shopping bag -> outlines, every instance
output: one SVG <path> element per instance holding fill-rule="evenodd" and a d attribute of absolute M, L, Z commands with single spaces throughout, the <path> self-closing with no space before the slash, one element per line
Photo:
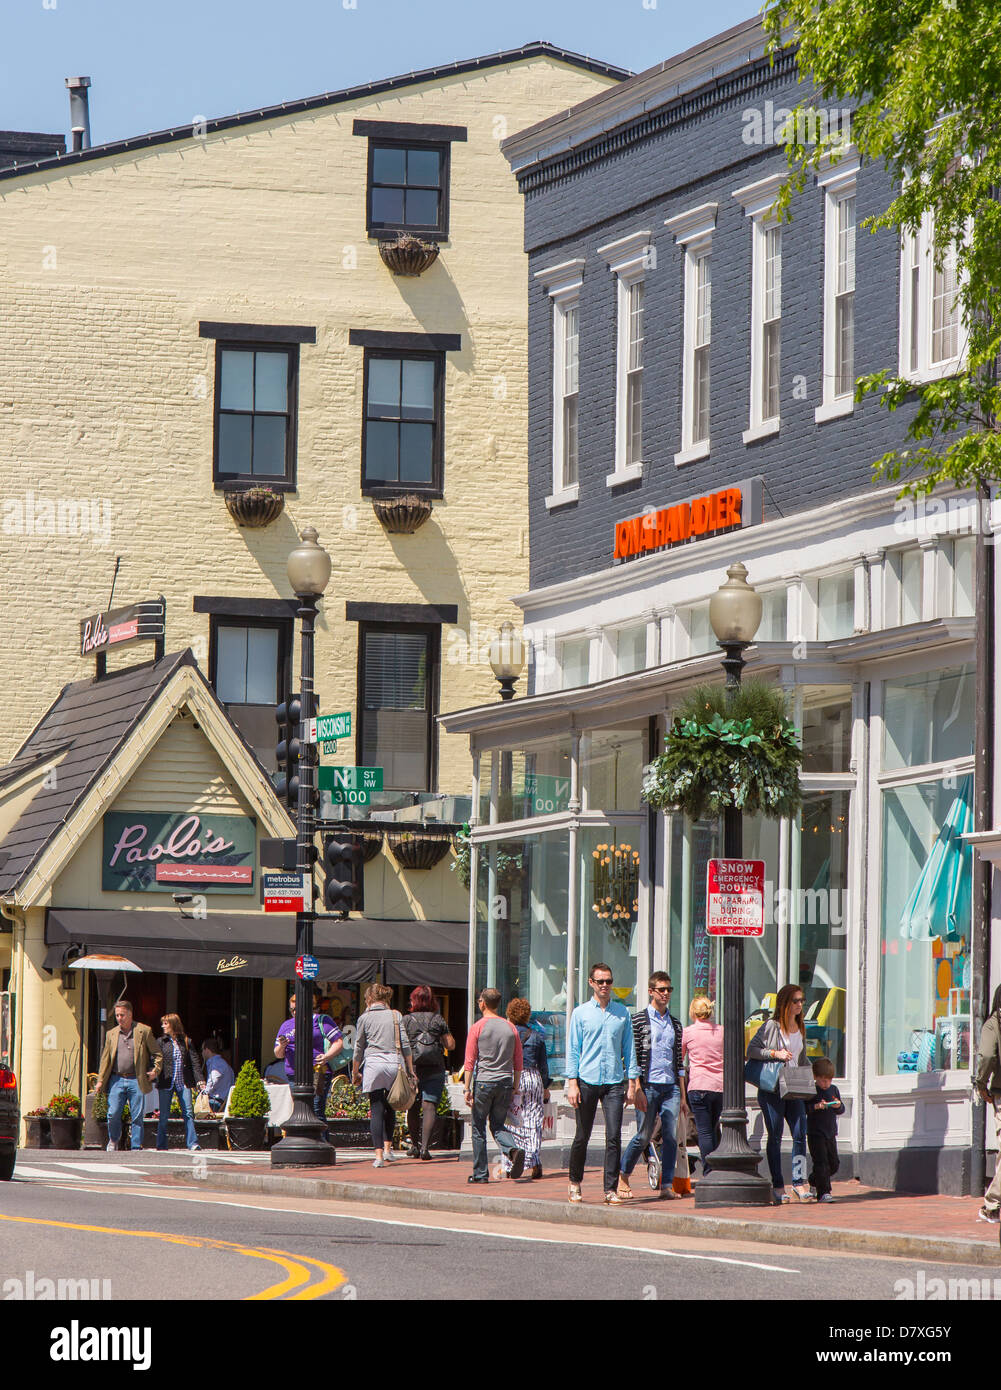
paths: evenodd
<path fill-rule="evenodd" d="M 505 1124 L 509 1123 L 521 1127 L 523 1122 L 523 1115 L 524 1111 L 523 1100 L 523 1095 L 520 1089 L 513 1092 L 509 1104 Z"/>
<path fill-rule="evenodd" d="M 203 1118 L 211 1117 L 212 1113 L 209 1097 L 207 1092 L 200 1092 L 195 1098 L 193 1104 L 193 1112 L 196 1117 Z"/>
<path fill-rule="evenodd" d="M 816 1098 L 816 1086 L 812 1066 L 796 1066 L 786 1063 L 779 1074 L 779 1095 L 787 1099 L 807 1100 Z"/>
<path fill-rule="evenodd" d="M 543 1139 L 547 1139 L 555 1138 L 556 1130 L 557 1109 L 555 1104 L 550 1101 L 543 1104 L 543 1111 L 542 1134 Z"/>
<path fill-rule="evenodd" d="M 679 1116 L 679 1135 L 675 1171 L 672 1182 L 672 1186 L 675 1193 L 682 1196 L 692 1194 L 692 1188 L 688 1156 L 684 1132 L 685 1127 Z"/>

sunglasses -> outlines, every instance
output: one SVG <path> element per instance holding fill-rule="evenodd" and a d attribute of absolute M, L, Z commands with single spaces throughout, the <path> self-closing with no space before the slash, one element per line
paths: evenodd
<path fill-rule="evenodd" d="M 594 978 L 591 983 L 598 987 L 606 986 L 610 986 L 614 983 L 612 978 L 602 978 L 600 979 Z"/>
<path fill-rule="evenodd" d="M 658 986 L 653 988 L 653 993 L 666 993 L 668 994 L 673 993 L 673 986 Z"/>

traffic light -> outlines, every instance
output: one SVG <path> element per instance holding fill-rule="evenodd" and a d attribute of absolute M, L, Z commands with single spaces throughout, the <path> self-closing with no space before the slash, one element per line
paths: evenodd
<path fill-rule="evenodd" d="M 302 697 L 296 693 L 276 707 L 276 719 L 279 729 L 279 740 L 276 750 L 276 759 L 279 771 L 275 783 L 277 792 L 294 813 L 298 807 L 299 767 L 301 745 L 299 736 L 302 713 Z"/>
<path fill-rule="evenodd" d="M 361 840 L 357 837 L 344 833 L 325 837 L 323 859 L 326 878 L 324 893 L 324 902 L 329 911 L 345 913 L 363 908 L 363 849 Z"/>

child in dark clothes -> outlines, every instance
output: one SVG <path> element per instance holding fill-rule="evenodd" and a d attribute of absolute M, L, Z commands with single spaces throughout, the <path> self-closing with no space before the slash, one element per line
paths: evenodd
<path fill-rule="evenodd" d="M 837 1116 L 843 1114 L 845 1109 L 837 1087 L 833 1084 L 834 1066 L 827 1058 L 819 1058 L 813 1061 L 813 1070 L 817 1091 L 816 1098 L 807 1102 L 807 1142 L 813 1165 L 809 1178 L 810 1185 L 815 1191 L 818 1202 L 830 1202 L 834 1200 L 831 1190 L 831 1179 L 840 1166 L 837 1145 Z"/>

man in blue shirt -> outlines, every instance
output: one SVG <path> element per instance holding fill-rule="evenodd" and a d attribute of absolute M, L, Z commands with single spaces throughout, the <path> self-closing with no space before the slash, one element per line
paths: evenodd
<path fill-rule="evenodd" d="M 622 1200 L 617 1191 L 621 1151 L 621 1128 L 624 1103 L 634 1103 L 639 1072 L 630 1015 L 623 1005 L 611 999 L 613 976 L 609 965 L 599 961 L 590 967 L 589 977 L 593 998 L 573 1011 L 569 1022 L 565 1098 L 576 1110 L 576 1134 L 571 1148 L 569 1170 L 569 1201 L 580 1202 L 586 1156 L 598 1104 L 602 1105 L 605 1127 L 604 1191 L 606 1204 L 620 1204 Z"/>
<path fill-rule="evenodd" d="M 677 1152 L 676 1131 L 679 1111 L 687 1115 L 687 1104 L 682 1067 L 682 1025 L 670 1012 L 668 1006 L 673 989 L 669 975 L 659 970 L 653 973 L 648 982 L 649 1006 L 632 1017 L 642 1089 L 637 1104 L 637 1132 L 628 1145 L 619 1178 L 618 1192 L 621 1199 L 633 1197 L 628 1180 L 640 1155 L 649 1148 L 658 1117 L 661 1124 L 661 1197 L 674 1197 L 673 1182 Z"/>

